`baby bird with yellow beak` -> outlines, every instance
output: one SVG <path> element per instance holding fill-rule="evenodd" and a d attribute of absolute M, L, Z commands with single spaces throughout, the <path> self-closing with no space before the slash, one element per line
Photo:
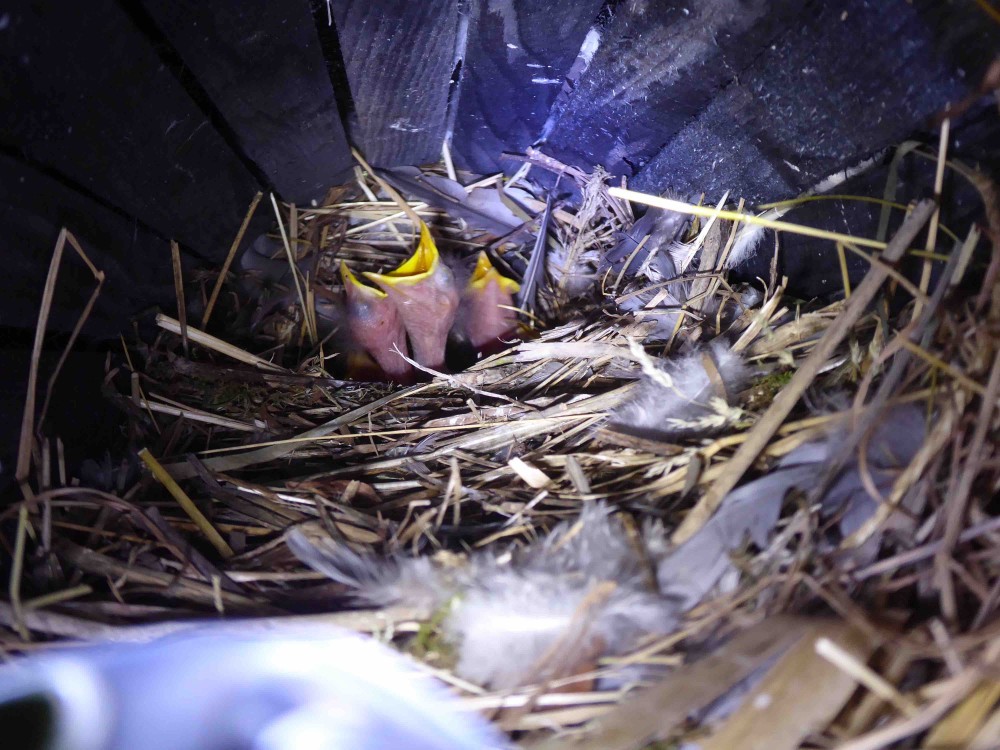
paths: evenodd
<path fill-rule="evenodd" d="M 444 263 L 425 223 L 420 222 L 420 239 L 414 254 L 395 269 L 385 274 L 364 272 L 364 276 L 379 286 L 396 309 L 410 341 L 414 358 L 421 366 L 441 371 L 445 364 L 445 352 L 448 335 L 455 321 L 459 304 L 459 296 L 452 271 Z"/>
<path fill-rule="evenodd" d="M 520 289 L 517 282 L 500 274 L 483 251 L 470 274 L 464 263 L 458 262 L 454 270 L 441 255 L 426 225 L 420 221 L 420 239 L 414 253 L 395 269 L 383 274 L 364 271 L 363 276 L 377 284 L 378 288 L 362 283 L 342 261 L 340 272 L 345 291 L 347 328 L 352 344 L 372 358 L 386 379 L 403 384 L 412 383 L 415 375 L 412 367 L 401 355 L 411 354 L 418 364 L 433 370 L 444 370 L 449 337 L 458 348 L 451 351 L 455 362 L 461 360 L 463 351 L 477 356 L 493 354 L 505 347 L 516 334 L 518 325 L 513 297 Z M 463 284 L 456 276 L 466 280 L 461 295 L 458 290 Z M 358 369 L 349 367 L 349 374 Z"/>
<path fill-rule="evenodd" d="M 513 297 L 520 289 L 520 285 L 515 281 L 500 274 L 490 261 L 485 252 L 480 252 L 474 269 L 463 292 L 459 315 L 455 327 L 455 333 L 466 339 L 479 355 L 490 355 L 502 350 L 516 333 L 518 325 Z"/>
<path fill-rule="evenodd" d="M 408 385 L 413 379 L 413 367 L 400 355 L 408 353 L 405 329 L 397 308 L 385 291 L 361 283 L 342 260 L 340 267 L 340 273 L 345 292 L 348 323 L 350 332 L 356 343 L 374 359 L 389 380 Z"/>

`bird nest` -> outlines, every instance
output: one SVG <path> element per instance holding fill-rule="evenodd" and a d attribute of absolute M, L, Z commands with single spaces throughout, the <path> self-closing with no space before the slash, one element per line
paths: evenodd
<path fill-rule="evenodd" d="M 141 459 L 105 465 L 88 487 L 65 479 L 58 459 L 27 418 L 19 467 L 25 500 L 6 512 L 14 528 L 5 648 L 30 651 L 55 639 L 146 639 L 206 616 L 249 617 L 253 623 L 308 619 L 366 631 L 414 655 L 460 697 L 526 746 L 632 749 L 691 739 L 703 747 L 880 747 L 921 738 L 925 747 L 988 747 L 1000 742 L 997 521 L 993 514 L 1000 471 L 996 442 L 1000 388 L 1000 206 L 991 182 L 957 165 L 982 194 L 991 249 L 983 263 L 978 230 L 948 240 L 934 201 L 885 208 L 900 220 L 894 236 L 846 237 L 783 221 L 789 202 L 765 213 L 631 194 L 600 171 L 589 175 L 530 152 L 524 165 L 554 173 L 577 193 L 576 207 L 555 202 L 524 168 L 512 178 L 454 181 L 444 169 L 379 172 L 361 163 L 353 183 L 333 189 L 320 207 L 263 204 L 276 213 L 275 231 L 258 246 L 257 266 L 233 263 L 248 218 L 222 271 L 182 281 L 175 263 L 180 316 L 159 315 L 157 337 L 128 343 L 107 381 L 123 385 L 116 401 L 129 416 L 128 437 Z M 339 262 L 375 273 L 395 266 L 412 253 L 424 223 L 443 254 L 465 259 L 485 250 L 499 271 L 521 283 L 520 326 L 505 349 L 457 367 L 423 368 L 410 384 L 354 379 L 336 342 L 345 318 L 326 326 L 317 311 L 340 294 Z M 727 283 L 728 258 L 760 237 L 757 228 L 815 235 L 871 264 L 862 281 L 829 305 L 789 300 L 777 272 L 746 289 Z M 531 646 L 503 624 L 513 614 L 564 624 Z M 640 237 L 632 208 L 642 203 L 660 207 L 659 221 Z M 913 278 L 897 270 L 905 253 L 918 260 Z M 669 253 L 676 276 L 665 276 L 655 253 Z M 938 158 L 938 196 L 945 167 L 943 146 Z"/>

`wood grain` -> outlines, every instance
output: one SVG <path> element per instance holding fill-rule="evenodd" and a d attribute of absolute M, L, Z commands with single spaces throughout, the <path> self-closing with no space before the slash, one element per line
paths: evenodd
<path fill-rule="evenodd" d="M 958 61 L 977 48 L 980 35 L 990 31 L 971 4 L 945 4 L 922 0 L 901 4 L 871 4 L 858 0 L 829 3 L 804 2 L 798 20 L 790 25 L 743 68 L 736 71 L 726 87 L 644 167 L 632 184 L 641 190 L 672 188 L 683 193 L 702 192 L 717 198 L 725 190 L 752 203 L 793 197 L 838 171 L 853 167 L 918 132 L 947 101 L 960 99 L 967 87 Z"/>
<path fill-rule="evenodd" d="M 633 175 L 710 103 L 715 95 L 743 71 L 782 30 L 798 22 L 799 4 L 788 0 L 718 0 L 686 4 L 648 0 L 633 0 L 623 3 L 602 32 L 602 43 L 571 97 L 558 114 L 547 148 L 562 161 L 588 167 L 599 163 L 615 175 Z"/>
<path fill-rule="evenodd" d="M 483 175 L 504 168 L 499 157 L 505 151 L 522 152 L 541 135 L 551 108 L 580 49 L 602 6 L 601 0 L 474 0 L 454 130 L 453 149 L 457 163 Z"/>
<path fill-rule="evenodd" d="M 104 0 L 82 3 L 39 3 L 17 0 L 4 8 L 8 26 L 0 36 L 0 66 L 5 104 L 0 115 L 0 143 L 11 152 L 39 164 L 156 230 L 162 237 L 171 237 L 211 258 L 221 259 L 257 186 L 255 179 L 160 59 L 149 42 L 115 1 Z"/>
<path fill-rule="evenodd" d="M 417 2 L 402 0 L 343 0 L 331 4 L 354 107 L 349 129 L 351 139 L 373 165 L 390 167 L 437 161 L 440 157 L 447 126 L 449 97 L 458 43 L 460 0 L 421 0 Z"/>
<path fill-rule="evenodd" d="M 214 0 L 208 3 L 197 0 L 142 0 L 144 7 L 223 116 L 245 154 L 252 159 L 285 200 L 301 204 L 320 198 L 352 161 L 308 0 Z"/>

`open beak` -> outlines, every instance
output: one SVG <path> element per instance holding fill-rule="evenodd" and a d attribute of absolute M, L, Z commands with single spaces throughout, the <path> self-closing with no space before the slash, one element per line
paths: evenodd
<path fill-rule="evenodd" d="M 518 323 L 513 307 L 513 297 L 521 289 L 517 282 L 500 274 L 492 264 L 485 252 L 480 252 L 476 265 L 463 294 L 463 306 L 467 311 L 462 320 L 464 331 L 472 346 L 481 354 L 492 354 L 506 346 L 504 339 L 509 339 L 516 331 Z"/>
<path fill-rule="evenodd" d="M 437 370 L 443 369 L 445 360 L 445 348 L 449 331 L 455 321 L 459 300 L 452 271 L 441 261 L 439 253 L 426 225 L 421 221 L 419 244 L 412 256 L 395 269 L 385 274 L 365 272 L 365 276 L 380 287 L 395 305 L 410 342 L 415 360 L 423 366 Z"/>
<path fill-rule="evenodd" d="M 402 319 L 395 305 L 385 292 L 360 282 L 345 264 L 341 261 L 340 272 L 347 300 L 347 324 L 350 334 L 359 346 L 367 352 L 382 369 L 386 376 L 394 382 L 405 383 L 413 382 L 413 367 L 399 355 L 407 353 L 406 333 Z"/>

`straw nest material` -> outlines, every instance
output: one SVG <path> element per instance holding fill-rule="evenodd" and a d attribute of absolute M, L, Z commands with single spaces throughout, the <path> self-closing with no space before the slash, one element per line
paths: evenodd
<path fill-rule="evenodd" d="M 472 182 L 448 203 L 408 202 L 448 251 L 468 255 L 486 247 L 511 276 L 525 274 L 545 213 L 551 248 L 518 344 L 456 373 L 433 373 L 410 387 L 344 380 L 314 310 L 336 286 L 337 261 L 372 270 L 393 266 L 412 250 L 415 227 L 378 173 L 362 165 L 354 183 L 333 189 L 321 207 L 305 208 L 255 201 L 252 209 L 277 213 L 270 246 L 281 263 L 296 259 L 300 270 L 282 280 L 240 271 L 231 256 L 222 272 L 178 281 L 180 319 L 160 315 L 155 339 L 127 338 L 107 382 L 125 386 L 116 399 L 129 416 L 129 439 L 141 459 L 105 465 L 97 489 L 65 480 L 54 442 L 41 441 L 28 413 L 19 465 L 24 501 L 7 511 L 12 555 L 5 648 L 31 651 L 55 639 L 130 638 L 128 626 L 211 616 L 312 617 L 371 632 L 418 656 L 466 702 L 530 747 L 640 748 L 692 739 L 704 748 L 884 747 L 903 739 L 927 747 L 995 747 L 1000 741 L 998 522 L 993 515 L 1000 465 L 996 444 L 1000 387 L 1000 207 L 994 185 L 974 171 L 954 165 L 981 193 L 986 209 L 985 241 L 976 229 L 952 240 L 931 202 L 885 208 L 906 218 L 894 239 L 829 236 L 830 242 L 871 262 L 866 278 L 831 305 L 801 305 L 784 297 L 782 278 L 761 279 L 753 307 L 722 271 L 744 225 L 757 222 L 783 233 L 811 230 L 781 221 L 782 205 L 759 217 L 743 207 L 701 206 L 621 192 L 604 173 L 583 174 L 531 153 L 526 163 L 556 170 L 580 192 L 579 206 L 546 205 L 546 194 L 521 173 Z M 828 451 L 792 492 L 767 495 L 776 517 L 727 531 L 709 564 L 722 561 L 726 572 L 679 611 L 671 628 L 591 665 L 597 671 L 624 663 L 639 667 L 639 679 L 612 684 L 564 674 L 514 689 L 489 690 L 458 677 L 439 613 L 394 605 L 357 610 L 344 585 L 306 568 L 287 548 L 288 531 L 370 560 L 451 555 L 455 559 L 529 547 L 562 521 L 565 536 L 584 507 L 610 507 L 616 526 L 640 546 L 659 528 L 658 565 L 717 520 L 741 485 L 781 472 L 785 458 L 816 444 Z M 747 369 L 738 394 L 667 432 L 622 429 L 622 411 L 657 378 L 676 377 L 662 362 L 709 351 L 708 342 L 722 337 Z M 689 286 L 667 334 L 650 344 L 669 279 L 644 289 L 624 272 L 597 273 L 601 259 L 633 224 L 633 206 L 645 202 L 696 217 L 679 238 Z M 904 406 L 919 415 L 908 435 L 888 439 L 913 444 L 899 465 L 872 465 L 867 446 Z M 858 479 L 861 503 L 827 512 L 824 500 L 845 467 Z M 515 216 L 518 225 L 505 235 L 476 233 L 474 212 Z M 907 251 L 923 265 L 916 278 L 902 277 L 892 256 Z M 940 193 L 947 135 L 936 158 Z M 644 299 L 637 311 L 620 304 L 630 295 Z M 86 257 L 68 232 L 57 251 L 69 244 Z"/>

